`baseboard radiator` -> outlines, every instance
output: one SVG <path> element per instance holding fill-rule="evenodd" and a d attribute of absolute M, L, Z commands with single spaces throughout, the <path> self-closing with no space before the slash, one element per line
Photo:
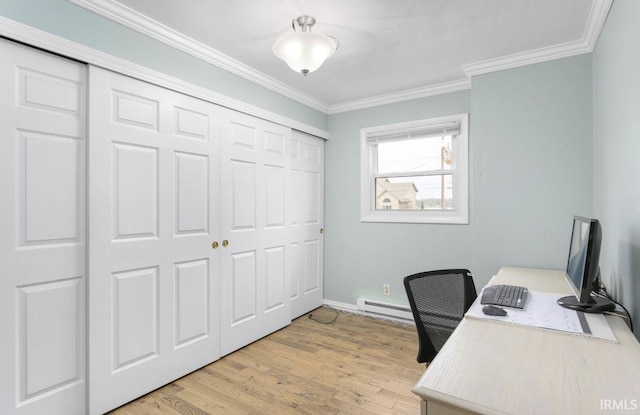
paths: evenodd
<path fill-rule="evenodd" d="M 357 311 L 374 316 L 383 317 L 400 320 L 409 321 L 413 321 L 413 316 L 410 307 L 402 305 L 388 303 L 370 299 L 358 298 L 357 301 Z"/>

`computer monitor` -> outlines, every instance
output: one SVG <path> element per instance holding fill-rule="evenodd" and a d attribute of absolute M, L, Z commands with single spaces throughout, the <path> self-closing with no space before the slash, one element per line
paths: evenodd
<path fill-rule="evenodd" d="M 593 284 L 598 275 L 599 258 L 602 238 L 602 230 L 598 220 L 574 216 L 566 270 L 566 277 L 575 295 L 560 298 L 557 303 L 564 307 L 585 312 L 596 313 L 612 310 L 616 307 L 611 301 L 600 297 L 595 297 L 591 295 Z"/>

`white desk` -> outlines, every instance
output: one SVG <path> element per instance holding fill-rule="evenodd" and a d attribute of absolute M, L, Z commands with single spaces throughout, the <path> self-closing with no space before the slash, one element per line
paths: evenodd
<path fill-rule="evenodd" d="M 617 413 L 611 408 L 618 408 L 620 413 L 640 413 L 640 345 L 621 317 L 608 316 L 607 320 L 619 343 L 614 343 L 582 336 L 478 319 L 464 318 L 412 390 L 422 398 L 422 414 L 467 414 L 471 413 L 494 414 L 572 414 Z M 521 285 L 535 291 L 571 294 L 563 272 L 504 267 L 491 279 L 490 284 L 502 284 Z"/>

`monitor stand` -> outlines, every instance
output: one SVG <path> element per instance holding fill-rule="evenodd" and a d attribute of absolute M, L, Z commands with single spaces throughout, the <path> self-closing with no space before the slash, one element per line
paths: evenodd
<path fill-rule="evenodd" d="M 610 300 L 599 297 L 590 296 L 590 301 L 587 303 L 582 303 L 574 296 L 566 296 L 557 300 L 558 304 L 563 307 L 587 313 L 601 313 L 607 311 L 611 311 L 615 309 L 615 304 Z"/>

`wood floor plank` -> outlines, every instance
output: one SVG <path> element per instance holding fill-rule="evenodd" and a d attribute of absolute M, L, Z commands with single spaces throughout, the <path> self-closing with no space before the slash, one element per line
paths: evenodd
<path fill-rule="evenodd" d="M 332 324 L 322 324 L 314 320 L 329 322 L 335 315 L 335 311 L 325 306 L 312 312 L 313 319 L 305 315 L 293 321 L 291 325 L 235 352 L 203 368 L 113 411 L 111 415 L 256 415 L 260 414 L 295 415 L 413 415 L 419 413 L 420 399 L 410 391 L 426 368 L 416 362 L 417 336 L 414 327 L 340 312 Z"/>

